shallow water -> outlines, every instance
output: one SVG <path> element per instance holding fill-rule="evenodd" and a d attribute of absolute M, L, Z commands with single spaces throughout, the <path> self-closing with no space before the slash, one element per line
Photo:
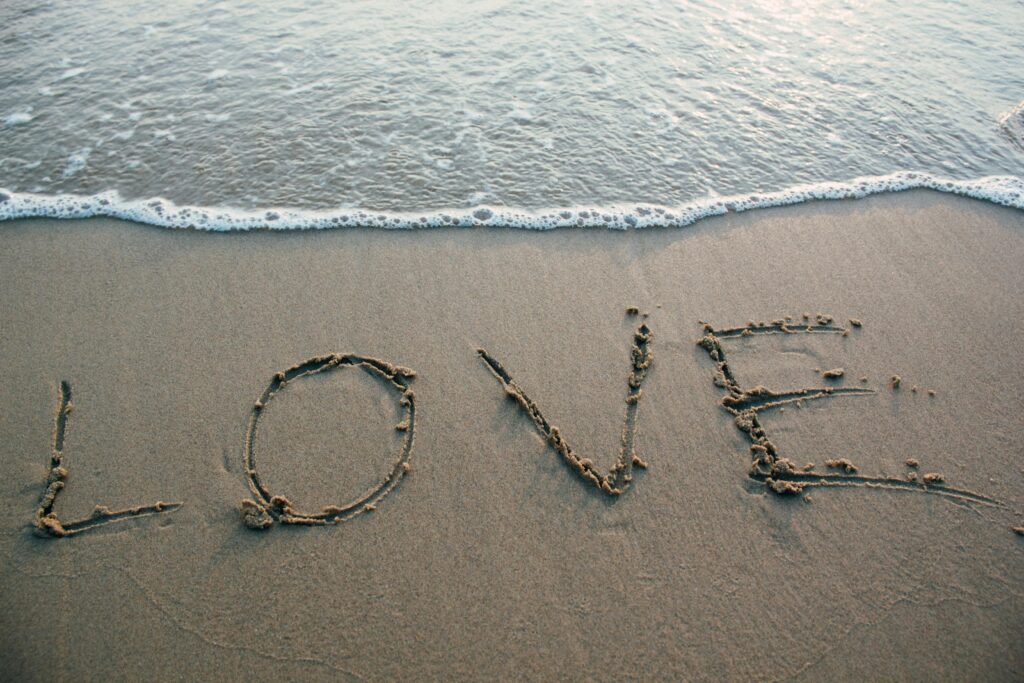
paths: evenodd
<path fill-rule="evenodd" d="M 506 2 L 302 3 L 302 8 L 259 0 L 224 9 L 217 3 L 121 3 L 98 12 L 92 3 L 8 1 L 0 4 L 0 182 L 9 195 L 110 192 L 103 207 L 159 196 L 181 205 L 250 209 L 285 206 L 302 212 L 330 208 L 336 216 L 356 207 L 417 220 L 487 204 L 498 216 L 527 216 L 537 209 L 648 204 L 678 208 L 808 184 L 909 171 L 958 180 L 1021 175 L 1024 168 L 1024 4 L 1010 0 L 953 3 L 843 2 L 802 3 Z M 1016 206 L 1024 199 L 1019 177 L 986 184 L 989 197 Z"/>

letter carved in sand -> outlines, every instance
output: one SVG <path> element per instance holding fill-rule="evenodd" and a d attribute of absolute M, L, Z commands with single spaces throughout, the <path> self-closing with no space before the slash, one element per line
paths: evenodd
<path fill-rule="evenodd" d="M 183 503 L 172 503 L 158 502 L 114 511 L 104 505 L 97 505 L 90 517 L 68 522 L 62 521 L 54 510 L 57 497 L 64 489 L 70 473 L 64 462 L 64 450 L 70 417 L 73 407 L 71 400 L 71 388 L 68 382 L 62 381 L 60 385 L 60 398 L 55 418 L 54 436 L 49 468 L 43 494 L 35 514 L 34 526 L 37 534 L 47 537 L 60 538 L 78 534 L 108 524 L 145 516 L 172 512 L 181 507 Z"/>
<path fill-rule="evenodd" d="M 862 476 L 848 459 L 826 460 L 826 466 L 842 471 L 834 473 L 815 473 L 812 465 L 799 467 L 790 459 L 782 456 L 778 447 L 768 436 L 758 416 L 763 412 L 792 406 L 801 407 L 803 402 L 845 396 L 862 396 L 876 393 L 872 389 L 825 386 L 778 392 L 759 386 L 749 389 L 740 386 L 727 360 L 724 343 L 736 339 L 778 334 L 834 334 L 849 336 L 849 329 L 834 325 L 832 316 L 820 314 L 812 321 L 807 313 L 802 324 L 787 319 L 770 322 L 751 322 L 744 326 L 719 329 L 704 323 L 704 336 L 697 342 L 709 355 L 715 366 L 714 383 L 726 391 L 720 405 L 734 417 L 735 425 L 749 438 L 752 461 L 748 476 L 763 483 L 772 491 L 781 495 L 801 494 L 807 487 L 860 487 L 935 494 L 974 504 L 1001 506 L 998 501 L 977 493 L 944 485 L 937 475 L 926 476 L 920 481 L 886 477 Z M 838 368 L 822 373 L 825 379 L 837 379 L 843 376 L 843 370 Z M 853 318 L 851 326 L 859 328 L 863 323 Z"/>
<path fill-rule="evenodd" d="M 330 354 L 313 358 L 277 373 L 252 407 L 244 447 L 245 477 L 252 496 L 239 504 L 244 523 L 252 529 L 267 529 L 275 523 L 315 526 L 341 523 L 376 508 L 410 470 L 415 436 L 416 401 L 410 384 L 416 373 L 383 360 L 351 354 Z M 404 433 L 398 455 L 379 483 L 343 505 L 328 505 L 318 512 L 301 512 L 284 496 L 270 492 L 257 469 L 256 435 L 261 417 L 274 397 L 295 381 L 347 368 L 360 370 L 380 380 L 387 391 L 393 392 L 404 416 L 396 429 Z M 741 387 L 726 357 L 726 346 L 735 339 L 780 334 L 836 334 L 848 337 L 850 329 L 833 324 L 833 317 L 819 314 L 813 322 L 806 313 L 803 325 L 788 319 L 720 329 L 704 323 L 704 334 L 698 342 L 714 364 L 714 383 L 726 391 L 720 404 L 750 441 L 751 462 L 748 475 L 778 495 L 800 494 L 810 487 L 854 487 L 934 494 L 962 503 L 1004 507 L 1002 503 L 985 495 L 946 485 L 941 474 L 930 473 L 918 478 L 915 470 L 905 478 L 864 476 L 848 459 L 835 459 L 824 462 L 834 472 L 816 473 L 813 465 L 796 466 L 769 437 L 759 417 L 764 411 L 783 410 L 788 406 L 800 407 L 805 402 L 847 396 L 867 396 L 877 393 L 871 388 L 830 386 L 774 391 L 762 386 Z M 625 401 L 626 407 L 618 458 L 606 473 L 599 472 L 592 461 L 575 452 L 557 427 L 551 424 L 502 364 L 484 349 L 477 349 L 478 356 L 531 421 L 540 434 L 584 483 L 609 496 L 619 496 L 631 486 L 634 467 L 648 467 L 635 451 L 638 408 L 652 363 L 652 331 L 642 323 L 633 335 Z M 98 505 L 89 517 L 69 522 L 61 521 L 53 507 L 69 476 L 63 456 L 72 406 L 70 383 L 61 381 L 49 469 L 43 494 L 33 519 L 37 534 L 50 537 L 66 537 L 116 522 L 176 511 L 183 503 L 156 503 L 117 510 Z M 822 373 L 826 383 L 840 381 L 845 371 L 839 367 Z M 917 469 L 917 459 L 909 459 L 906 466 Z M 861 328 L 861 321 L 851 320 L 851 327 Z M 898 377 L 890 385 L 897 391 Z"/>
<path fill-rule="evenodd" d="M 614 496 L 622 494 L 631 484 L 633 467 L 647 468 L 647 464 L 635 453 L 635 439 L 638 407 L 642 394 L 642 385 L 652 364 L 651 340 L 652 333 L 645 323 L 634 333 L 634 344 L 631 350 L 631 363 L 626 400 L 626 412 L 621 437 L 621 446 L 618 459 L 606 474 L 600 474 L 590 459 L 582 457 L 571 448 L 557 427 L 550 424 L 538 407 L 526 394 L 499 362 L 484 349 L 478 349 L 478 354 L 502 385 L 509 397 L 516 401 L 533 422 L 538 432 L 582 479 L 606 494 Z"/>
<path fill-rule="evenodd" d="M 245 463 L 246 479 L 253 497 L 242 501 L 240 508 L 245 524 L 252 529 L 266 529 L 276 521 L 283 524 L 312 525 L 336 524 L 373 510 L 380 501 L 397 486 L 401 479 L 410 471 L 415 432 L 415 394 L 408 384 L 415 376 L 415 371 L 377 359 L 350 354 L 333 354 L 314 358 L 277 373 L 253 407 L 245 441 Z M 397 458 L 389 470 L 378 484 L 350 502 L 338 506 L 330 505 L 317 512 L 302 512 L 296 509 L 286 497 L 271 493 L 262 481 L 257 469 L 255 439 L 260 418 L 272 399 L 290 384 L 315 375 L 336 371 L 344 368 L 358 368 L 382 380 L 386 386 L 393 390 L 404 413 L 404 419 L 395 427 L 406 434 Z"/>

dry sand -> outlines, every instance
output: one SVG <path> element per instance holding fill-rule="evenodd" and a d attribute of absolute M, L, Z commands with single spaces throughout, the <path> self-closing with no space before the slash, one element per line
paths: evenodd
<path fill-rule="evenodd" d="M 822 203 L 715 218 L 687 229 L 641 232 L 457 230 L 209 234 L 149 228 L 112 221 L 21 221 L 0 225 L 0 592 L 2 679 L 290 678 L 300 680 L 705 680 L 1019 679 L 1024 675 L 1024 539 L 1012 530 L 1024 522 L 1024 214 L 969 200 L 916 192 L 833 204 Z M 39 538 L 31 529 L 51 465 L 67 470 L 52 509 L 70 538 Z M 729 414 L 700 320 L 709 322 L 735 385 Z M 476 351 L 485 349 L 541 414 L 530 418 Z M 73 405 L 59 459 L 50 454 L 63 380 Z M 652 330 L 650 373 L 632 350 L 642 321 Z M 107 514 L 159 501 L 183 506 L 116 521 Z M 274 373 L 331 353 L 353 354 L 339 367 L 327 358 L 287 375 L 283 389 Z M 255 476 L 246 473 L 246 436 L 256 414 Z M 262 532 L 245 527 L 239 508 L 245 498 L 250 522 L 273 523 Z M 278 522 L 348 519 L 334 526 L 292 526 Z M 362 359 L 379 359 L 417 372 L 410 377 Z M 545 425 L 560 428 L 555 448 L 540 437 Z M 633 466 L 632 444 L 649 468 Z"/>

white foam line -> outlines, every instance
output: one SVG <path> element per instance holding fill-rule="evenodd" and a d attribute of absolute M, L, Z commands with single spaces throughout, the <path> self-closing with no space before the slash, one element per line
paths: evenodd
<path fill-rule="evenodd" d="M 114 190 L 93 195 L 49 195 L 0 191 L 0 221 L 33 217 L 70 218 L 110 217 L 170 228 L 188 228 L 213 231 L 320 229 L 343 227 L 368 227 L 386 229 L 488 226 L 543 230 L 564 227 L 627 229 L 654 227 L 684 227 L 708 216 L 820 200 L 861 198 L 875 194 L 925 188 L 979 199 L 1024 210 L 1024 177 L 1007 175 L 958 180 L 916 172 L 899 172 L 882 176 L 860 177 L 844 182 L 824 182 L 795 186 L 779 191 L 728 197 L 708 197 L 675 207 L 646 204 L 620 204 L 603 207 L 577 207 L 534 210 L 488 206 L 419 212 L 383 212 L 356 209 L 310 210 L 279 208 L 256 210 L 179 206 L 166 199 L 124 200 Z"/>

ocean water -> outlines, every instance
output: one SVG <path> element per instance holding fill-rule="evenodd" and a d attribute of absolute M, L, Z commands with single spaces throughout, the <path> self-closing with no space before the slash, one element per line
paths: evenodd
<path fill-rule="evenodd" d="M 96 2 L 2 0 L 0 6 L 0 217 L 113 215 L 166 226 L 211 228 L 468 225 L 633 227 L 686 224 L 705 215 L 818 198 L 852 197 L 913 187 L 930 187 L 1024 208 L 1024 6 L 1019 0 L 812 2 L 520 1 L 432 2 Z"/>

